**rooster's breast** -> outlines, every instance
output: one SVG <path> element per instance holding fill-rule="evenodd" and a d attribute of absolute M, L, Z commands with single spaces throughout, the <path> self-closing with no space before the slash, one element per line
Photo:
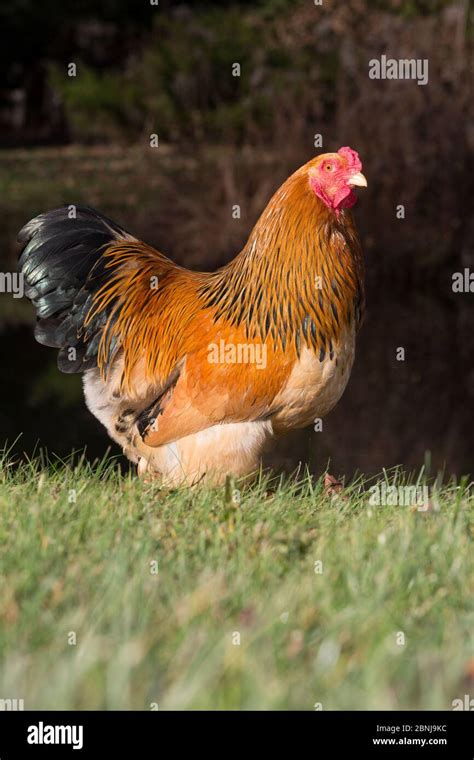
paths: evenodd
<path fill-rule="evenodd" d="M 327 354 L 322 362 L 317 353 L 305 347 L 301 352 L 300 358 L 296 362 L 286 383 L 276 398 L 274 404 L 280 410 L 272 419 L 274 433 L 281 433 L 296 428 L 304 427 L 313 423 L 315 419 L 324 417 L 338 402 L 347 384 L 353 364 L 355 352 L 355 328 L 351 327 L 345 329 L 334 346 L 333 359 Z"/>

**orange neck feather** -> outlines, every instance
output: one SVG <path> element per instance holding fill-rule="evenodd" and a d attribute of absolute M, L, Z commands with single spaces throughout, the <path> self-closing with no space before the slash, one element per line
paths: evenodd
<path fill-rule="evenodd" d="M 359 323 L 363 307 L 363 260 L 357 235 L 349 210 L 342 210 L 338 219 L 310 189 L 304 166 L 285 182 L 274 195 L 252 231 L 245 247 L 235 259 L 216 273 L 207 276 L 206 283 L 200 290 L 206 305 L 216 307 L 216 319 L 221 317 L 231 324 L 244 325 L 249 339 L 265 339 L 270 335 L 276 348 L 294 344 L 298 355 L 303 345 L 318 351 L 322 361 L 327 353 L 332 354 L 333 346 L 343 328 L 354 320 Z"/>

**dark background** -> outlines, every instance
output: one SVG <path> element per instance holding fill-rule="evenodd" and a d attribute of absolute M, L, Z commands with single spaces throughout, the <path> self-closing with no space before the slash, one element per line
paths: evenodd
<path fill-rule="evenodd" d="M 351 380 L 342 401 L 324 422 L 324 432 L 299 431 L 281 443 L 268 461 L 291 470 L 302 460 L 319 472 L 330 458 L 332 471 L 349 477 L 355 472 L 376 473 L 400 463 L 412 470 L 427 462 L 433 472 L 472 473 L 474 369 L 472 326 L 474 293 L 454 294 L 451 275 L 473 265 L 474 124 L 471 74 L 473 10 L 466 0 L 325 0 L 321 8 L 309 1 L 264 0 L 246 3 L 150 3 L 113 0 L 103 2 L 11 0 L 0 7 L 0 270 L 14 271 L 18 252 L 15 240 L 18 229 L 35 214 L 66 202 L 84 202 L 97 208 L 190 269 L 214 268 L 234 257 L 275 189 L 291 172 L 322 149 L 314 148 L 314 134 L 322 134 L 324 152 L 348 145 L 359 151 L 370 187 L 360 193 L 355 212 L 366 257 L 368 307 Z M 80 377 L 57 372 L 55 352 L 35 344 L 32 333 L 34 312 L 27 300 L 0 294 L 0 447 L 7 439 L 17 454 L 30 454 L 40 445 L 63 457 L 87 444 L 88 457 L 102 455 L 110 444 L 105 432 L 83 405 Z M 429 84 L 368 78 L 368 61 L 383 54 L 396 58 L 429 58 Z M 159 149 L 149 148 L 150 133 L 159 135 Z M 241 205 L 241 220 L 232 219 L 231 207 Z M 242 65 L 239 79 L 230 74 L 235 61 Z M 77 77 L 67 76 L 67 64 L 77 65 Z M 405 206 L 405 220 L 395 217 L 398 204 Z M 396 361 L 397 347 L 405 348 L 405 361 Z"/>

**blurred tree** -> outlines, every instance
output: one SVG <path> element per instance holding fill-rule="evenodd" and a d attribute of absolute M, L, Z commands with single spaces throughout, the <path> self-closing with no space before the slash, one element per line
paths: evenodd
<path fill-rule="evenodd" d="M 30 142 L 42 142 L 46 138 L 50 140 L 63 139 L 67 136 L 66 122 L 61 117 L 60 109 L 48 85 L 48 61 L 66 63 L 78 56 L 92 64 L 106 66 L 118 64 L 135 41 L 140 32 L 150 27 L 154 9 L 149 3 L 138 4 L 130 0 L 104 0 L 99 5 L 91 0 L 44 0 L 40 3 L 35 0 L 9 0 L 0 6 L 0 107 L 3 111 L 3 131 L 15 139 L 23 138 Z M 112 30 L 113 44 L 109 44 L 106 56 L 101 55 L 102 50 L 100 29 Z M 86 23 L 94 23 L 96 34 L 87 33 Z"/>

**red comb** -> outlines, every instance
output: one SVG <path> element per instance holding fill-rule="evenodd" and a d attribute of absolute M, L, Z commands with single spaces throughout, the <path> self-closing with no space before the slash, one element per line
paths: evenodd
<path fill-rule="evenodd" d="M 338 154 L 345 158 L 348 164 L 349 168 L 353 169 L 356 172 L 361 171 L 362 165 L 358 153 L 349 147 L 345 146 L 338 149 Z"/>

